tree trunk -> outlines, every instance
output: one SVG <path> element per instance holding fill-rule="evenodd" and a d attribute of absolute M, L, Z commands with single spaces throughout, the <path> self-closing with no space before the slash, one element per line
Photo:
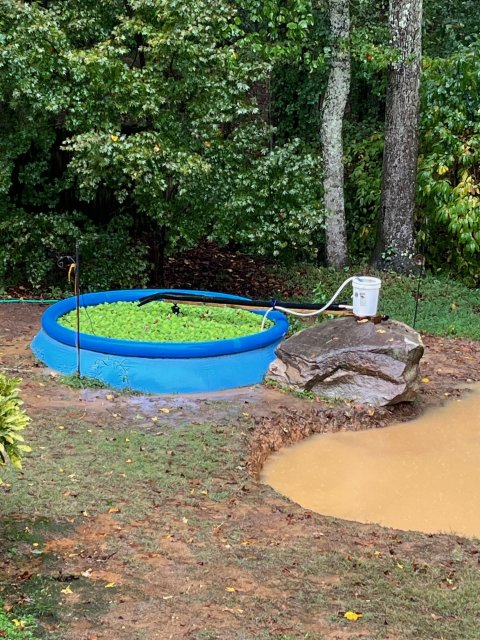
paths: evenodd
<path fill-rule="evenodd" d="M 330 73 L 322 107 L 321 136 L 322 153 L 324 169 L 324 204 L 327 216 L 326 223 L 326 254 L 328 266 L 339 268 L 346 265 L 348 256 L 347 252 L 344 195 L 343 140 L 342 136 L 343 118 L 350 88 L 351 68 L 347 41 L 350 29 L 349 0 L 330 0 L 329 4 L 331 36 L 333 49 Z"/>
<path fill-rule="evenodd" d="M 408 271 L 413 267 L 414 241 L 414 224 L 418 146 L 419 91 L 420 83 L 421 55 L 422 0 L 390 0 L 389 11 L 389 21 L 392 45 L 397 51 L 398 59 L 390 65 L 386 103 L 385 138 L 381 203 L 381 211 L 377 241 L 374 253 L 374 263 L 381 268 L 389 267 L 402 272 Z"/>

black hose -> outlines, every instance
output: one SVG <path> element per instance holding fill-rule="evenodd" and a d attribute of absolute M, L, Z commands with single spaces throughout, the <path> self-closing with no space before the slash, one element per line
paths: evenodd
<path fill-rule="evenodd" d="M 308 303 L 286 302 L 273 299 L 267 300 L 236 300 L 231 298 L 213 297 L 201 294 L 170 293 L 164 292 L 159 292 L 139 299 L 139 306 L 158 300 L 175 300 L 181 302 L 189 302 L 208 303 L 225 304 L 231 306 L 254 307 L 263 307 L 267 309 L 277 306 L 292 309 L 307 310 L 318 310 L 323 308 L 325 304 L 317 303 Z M 327 310 L 336 311 L 343 310 L 348 303 L 339 303 L 330 305 Z"/>

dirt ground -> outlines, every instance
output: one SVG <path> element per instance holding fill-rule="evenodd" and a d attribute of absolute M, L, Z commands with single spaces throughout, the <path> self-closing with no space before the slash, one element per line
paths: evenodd
<path fill-rule="evenodd" d="M 137 518 L 123 507 L 134 495 L 118 496 L 110 508 L 79 505 L 64 516 L 41 506 L 49 500 L 29 484 L 34 506 L 15 505 L 16 481 L 3 489 L 0 595 L 10 607 L 24 606 L 40 617 L 42 636 L 70 640 L 264 639 L 323 638 L 460 638 L 449 625 L 457 622 L 438 612 L 434 604 L 425 605 L 425 628 L 402 633 L 402 615 L 387 602 L 374 609 L 376 584 L 386 580 L 394 592 L 408 572 L 413 582 L 425 580 L 427 574 L 439 589 L 455 587 L 455 558 L 460 554 L 463 571 L 478 567 L 479 547 L 477 542 L 449 536 L 428 536 L 325 518 L 302 509 L 258 482 L 258 473 L 270 452 L 315 432 L 383 427 L 395 421 L 406 421 L 432 406 L 464 393 L 466 385 L 480 380 L 480 343 L 464 340 L 449 340 L 426 336 L 421 388 L 417 402 L 377 410 L 354 404 L 335 406 L 300 398 L 266 386 L 200 396 L 172 397 L 123 395 L 100 389 L 78 389 L 61 384 L 33 360 L 28 344 L 38 330 L 44 305 L 4 304 L 0 306 L 0 369 L 23 379 L 21 391 L 32 425 L 39 457 L 26 461 L 26 474 L 40 462 L 48 443 L 42 440 L 47 425 L 72 423 L 72 438 L 79 430 L 126 434 L 161 435 L 188 425 L 216 424 L 220 436 L 233 427 L 240 435 L 237 466 L 219 465 L 208 491 L 203 489 L 203 481 L 187 474 L 187 487 L 154 497 L 155 489 L 148 496 L 148 508 Z M 356 625 L 343 618 L 343 613 L 353 608 L 373 611 Z M 378 562 L 369 578 L 361 577 L 362 561 Z M 44 478 L 45 491 L 54 491 L 55 479 Z M 445 624 L 437 636 L 429 625 Z M 220 497 L 211 498 L 213 484 Z M 69 488 L 62 495 L 76 498 Z M 435 566 L 431 574 L 421 568 Z M 420 597 L 412 591 L 409 599 Z"/>

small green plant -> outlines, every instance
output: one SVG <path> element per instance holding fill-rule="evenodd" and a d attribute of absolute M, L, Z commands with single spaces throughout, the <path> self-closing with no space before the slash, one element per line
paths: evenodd
<path fill-rule="evenodd" d="M 71 375 L 62 375 L 57 378 L 58 382 L 65 385 L 75 389 L 82 389 L 91 388 L 102 389 L 109 388 L 102 381 L 95 378 L 83 376 L 79 376 L 78 373 L 75 373 Z"/>
<path fill-rule="evenodd" d="M 24 444 L 24 439 L 20 432 L 27 426 L 29 419 L 25 412 L 20 408 L 22 403 L 19 397 L 18 385 L 20 380 L 16 378 L 9 379 L 0 373 L 0 465 L 4 467 L 9 459 L 13 466 L 21 469 L 21 463 L 24 452 L 32 451 L 30 447 Z M 0 476 L 0 483 L 3 481 Z"/>
<path fill-rule="evenodd" d="M 276 381 L 272 380 L 267 380 L 263 383 L 267 386 L 280 391 L 284 393 L 288 393 L 297 398 L 307 400 L 315 400 L 317 396 L 314 392 L 308 390 L 300 389 L 295 389 L 281 384 Z"/>

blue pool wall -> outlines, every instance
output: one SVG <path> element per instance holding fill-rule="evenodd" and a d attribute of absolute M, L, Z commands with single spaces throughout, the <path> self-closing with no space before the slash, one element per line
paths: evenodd
<path fill-rule="evenodd" d="M 275 350 L 288 329 L 288 320 L 281 312 L 270 312 L 268 317 L 275 322 L 274 326 L 260 333 L 244 337 L 217 341 L 189 343 L 168 343 L 121 340 L 80 333 L 80 357 L 81 375 L 102 381 L 106 386 L 119 389 L 129 389 L 145 393 L 194 393 L 223 390 L 238 387 L 247 386 L 261 382 L 270 364 L 275 357 Z M 50 306 L 42 316 L 41 329 L 32 342 L 31 347 L 36 357 L 49 367 L 62 374 L 71 375 L 77 372 L 77 333 L 58 324 L 59 317 L 76 308 L 76 298 L 72 297 Z M 173 293 L 198 294 L 240 300 L 249 300 L 239 296 L 203 291 L 160 289 L 137 289 L 84 294 L 80 296 L 80 305 L 84 307 L 121 301 L 134 301 L 154 293 Z M 260 314 L 264 311 L 251 311 Z"/>

